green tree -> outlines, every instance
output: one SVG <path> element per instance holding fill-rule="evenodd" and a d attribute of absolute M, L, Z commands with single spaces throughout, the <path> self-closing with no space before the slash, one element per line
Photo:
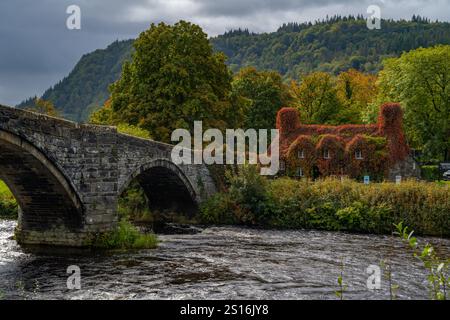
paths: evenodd
<path fill-rule="evenodd" d="M 276 112 L 282 107 L 286 106 L 290 103 L 291 99 L 287 86 L 283 83 L 281 75 L 277 72 L 273 71 L 257 71 L 254 67 L 242 68 L 239 73 L 235 76 L 232 85 L 234 95 L 242 98 L 241 103 L 244 103 L 244 122 L 243 124 L 245 128 L 266 129 L 275 127 Z"/>
<path fill-rule="evenodd" d="M 299 85 L 296 81 L 291 81 L 291 91 L 296 105 L 299 110 L 302 123 L 313 124 L 335 124 L 339 123 L 337 116 L 341 111 L 342 107 L 337 97 L 337 93 L 333 79 L 330 74 L 323 72 L 315 72 L 305 76 Z"/>
<path fill-rule="evenodd" d="M 233 101 L 230 96 L 231 90 L 231 74 L 225 64 L 225 56 L 220 53 L 214 53 L 206 35 L 199 26 L 181 21 L 172 26 L 162 23 L 158 25 L 152 24 L 149 29 L 141 33 L 139 37 L 134 43 L 135 50 L 131 63 L 125 63 L 122 72 L 121 78 L 111 86 L 111 105 L 114 117 L 117 121 L 139 126 L 147 130 L 154 139 L 169 142 L 172 131 L 178 128 L 184 128 L 193 131 L 194 120 L 202 120 L 204 128 L 213 127 L 224 129 L 233 119 Z"/>
<path fill-rule="evenodd" d="M 450 160 L 450 45 L 441 45 L 430 48 L 421 48 L 405 53 L 399 58 L 387 59 L 384 64 L 384 69 L 380 74 L 380 100 L 401 102 L 405 110 L 405 127 L 410 144 L 423 149 L 424 155 L 429 158 Z"/>

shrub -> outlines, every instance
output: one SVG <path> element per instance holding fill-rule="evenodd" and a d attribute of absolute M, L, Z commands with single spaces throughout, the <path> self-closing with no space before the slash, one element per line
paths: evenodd
<path fill-rule="evenodd" d="M 200 209 L 200 222 L 208 224 L 233 224 L 237 222 L 233 213 L 233 208 L 234 204 L 229 195 L 225 193 L 217 193 L 211 197 L 204 203 L 202 205 Z"/>
<path fill-rule="evenodd" d="M 152 234 L 143 234 L 138 231 L 131 223 L 125 220 L 121 220 L 115 230 L 107 233 L 100 234 L 93 242 L 93 247 L 103 249 L 149 249 L 157 247 L 157 240 L 156 235 Z"/>
<path fill-rule="evenodd" d="M 150 133 L 146 130 L 139 127 L 123 123 L 117 124 L 117 128 L 118 132 L 133 136 L 142 138 L 147 139 L 151 139 Z"/>
<path fill-rule="evenodd" d="M 135 180 L 130 183 L 130 185 L 121 195 L 118 200 L 118 210 L 120 219 L 125 219 L 133 221 L 146 221 L 148 222 L 153 220 L 153 216 L 149 208 L 149 203 L 144 191 L 140 186 L 136 180 Z"/>
<path fill-rule="evenodd" d="M 246 165 L 239 168 L 238 175 L 227 171 L 227 178 L 230 184 L 229 193 L 236 205 L 235 214 L 239 220 L 246 224 L 255 224 L 265 220 L 265 215 L 267 199 L 267 179 L 261 176 L 260 175 L 257 166 L 251 165 Z"/>
<path fill-rule="evenodd" d="M 414 228 L 419 234 L 438 236 L 450 236 L 450 198 L 449 185 L 414 181 L 407 181 L 397 184 L 388 182 L 365 185 L 349 179 L 337 179 L 329 178 L 313 182 L 309 180 L 297 180 L 286 178 L 270 180 L 261 177 L 257 178 L 250 172 L 240 172 L 232 181 L 229 193 L 223 193 L 215 196 L 204 213 L 209 217 L 214 217 L 214 224 L 223 221 L 227 223 L 254 224 L 267 227 L 292 228 L 309 228 L 327 230 L 344 230 L 357 232 L 390 233 L 394 222 L 403 221 Z M 230 215 L 234 218 L 229 220 Z"/>
<path fill-rule="evenodd" d="M 428 181 L 434 181 L 441 180 L 440 169 L 439 171 L 439 166 L 435 165 L 423 165 L 425 166 L 421 166 L 421 168 L 422 178 Z"/>

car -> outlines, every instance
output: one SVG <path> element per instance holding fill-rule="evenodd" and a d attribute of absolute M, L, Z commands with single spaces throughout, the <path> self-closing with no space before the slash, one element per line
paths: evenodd
<path fill-rule="evenodd" d="M 443 176 L 444 180 L 449 180 L 450 182 L 450 170 L 449 170 L 445 172 L 444 171 Z"/>

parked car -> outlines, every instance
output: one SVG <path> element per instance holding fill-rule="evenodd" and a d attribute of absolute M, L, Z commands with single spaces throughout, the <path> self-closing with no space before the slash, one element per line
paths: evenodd
<path fill-rule="evenodd" d="M 444 180 L 449 180 L 450 182 L 450 170 L 449 170 L 445 172 L 444 172 L 443 176 Z"/>

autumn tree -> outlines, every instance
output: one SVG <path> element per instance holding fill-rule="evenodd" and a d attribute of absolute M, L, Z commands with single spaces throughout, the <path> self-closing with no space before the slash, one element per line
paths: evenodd
<path fill-rule="evenodd" d="M 154 139 L 170 143 L 170 137 L 173 130 L 179 128 L 193 130 L 194 121 L 199 120 L 203 121 L 204 128 L 213 127 L 221 129 L 231 125 L 235 118 L 236 113 L 233 109 L 233 101 L 230 97 L 232 76 L 225 64 L 225 56 L 221 53 L 214 53 L 206 35 L 199 26 L 184 21 L 180 21 L 174 25 L 160 24 L 152 24 L 150 28 L 142 33 L 134 43 L 134 52 L 131 63 L 124 63 L 121 78 L 111 86 L 111 106 L 114 119 L 118 122 L 123 122 L 133 125 L 137 125 L 147 130 Z"/>
<path fill-rule="evenodd" d="M 26 111 L 27 110 L 50 116 L 56 117 L 60 116 L 56 108 L 52 102 L 41 98 L 35 98 L 34 102 L 33 100 L 33 105 L 29 107 L 26 107 Z"/>
<path fill-rule="evenodd" d="M 362 73 L 354 69 L 347 70 L 349 71 L 342 72 L 337 76 L 336 85 L 337 96 L 342 106 L 342 109 L 340 113 L 340 122 L 345 123 L 361 123 L 363 114 L 371 103 L 376 99 L 378 89 L 377 84 L 377 76 L 375 75 Z"/>

